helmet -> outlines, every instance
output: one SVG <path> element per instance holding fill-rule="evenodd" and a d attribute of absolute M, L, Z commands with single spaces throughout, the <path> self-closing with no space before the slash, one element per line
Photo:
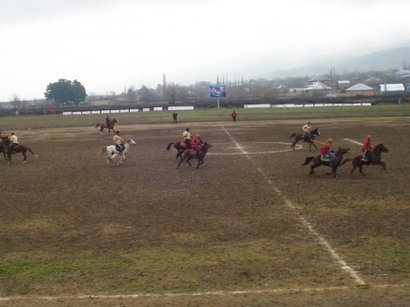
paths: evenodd
<path fill-rule="evenodd" d="M 366 138 L 369 138 L 367 139 L 372 138 L 372 135 L 369 134 L 369 136 L 368 134 Z"/>
<path fill-rule="evenodd" d="M 190 128 L 187 128 L 184 130 L 189 131 L 190 131 Z"/>
<path fill-rule="evenodd" d="M 310 121 L 306 123 L 309 125 L 312 123 Z"/>
<path fill-rule="evenodd" d="M 333 141 L 333 139 L 332 138 L 328 138 L 327 141 L 327 143 L 332 143 Z"/>

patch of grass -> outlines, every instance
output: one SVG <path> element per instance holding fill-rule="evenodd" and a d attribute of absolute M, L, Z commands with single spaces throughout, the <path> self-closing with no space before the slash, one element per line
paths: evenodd
<path fill-rule="evenodd" d="M 120 254 L 108 257 L 88 257 L 72 259 L 50 260 L 28 260 L 18 259 L 6 261 L 0 261 L 0 290 L 3 295 L 18 295 L 31 293 L 35 288 L 37 293 L 57 295 L 63 293 L 145 293 L 210 291 L 217 289 L 233 290 L 249 287 L 249 283 L 253 284 L 256 288 L 274 285 L 279 278 L 282 283 L 300 281 L 304 284 L 312 282 L 309 273 L 305 276 L 299 276 L 300 264 L 294 268 L 288 261 L 294 262 L 296 258 L 303 262 L 309 260 L 317 251 L 313 248 L 304 249 L 303 253 L 297 250 L 291 251 L 285 246 L 269 241 L 262 240 L 241 244 L 229 244 L 209 246 L 161 248 L 145 248 L 134 253 Z"/>
<path fill-rule="evenodd" d="M 267 120 L 312 119 L 345 118 L 384 117 L 410 116 L 410 105 L 406 104 L 401 105 L 383 104 L 379 104 L 369 107 L 333 107 L 287 108 L 253 109 L 236 109 L 239 121 L 254 120 Z M 74 115 L 70 116 L 56 115 L 35 115 L 31 116 L 22 116 L 18 117 L 18 121 L 16 117 L 2 117 L 2 129 L 6 131 L 11 129 L 16 130 L 48 128 L 92 127 L 98 122 L 104 121 L 104 115 Z M 151 124 L 172 123 L 172 111 L 163 111 L 161 112 L 144 112 L 113 114 L 112 117 L 118 118 L 121 124 Z M 230 115 L 231 109 L 223 108 L 218 109 L 197 109 L 193 111 L 180 111 L 178 117 L 179 123 L 188 122 L 217 121 L 231 121 Z"/>
<path fill-rule="evenodd" d="M 404 272 L 406 272 L 410 271 L 410 247 L 404 247 L 403 245 L 403 247 L 387 250 L 383 252 L 383 256 L 387 258 L 394 263 L 394 266 L 398 269 Z"/>

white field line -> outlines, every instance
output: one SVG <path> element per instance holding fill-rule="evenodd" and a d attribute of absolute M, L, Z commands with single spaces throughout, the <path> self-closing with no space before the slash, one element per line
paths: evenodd
<path fill-rule="evenodd" d="M 343 139 L 350 142 L 361 146 L 362 144 L 363 143 L 347 138 L 345 138 Z"/>
<path fill-rule="evenodd" d="M 269 177 L 264 173 L 262 169 L 258 167 L 257 169 L 269 184 L 273 185 L 274 190 L 283 200 L 287 206 L 289 208 L 295 211 L 302 225 L 307 228 L 310 234 L 317 239 L 320 244 L 324 246 L 326 250 L 330 253 L 331 257 L 336 261 L 342 270 L 349 274 L 354 281 L 359 285 L 366 285 L 365 281 L 361 278 L 359 274 L 343 260 L 341 256 L 335 251 L 327 240 L 315 230 L 311 224 L 299 213 L 293 203 L 284 196 L 282 194 L 280 190 L 275 186 L 273 184 Z M 224 131 L 238 148 L 241 148 L 239 144 L 233 137 L 225 127 L 221 123 L 219 124 Z M 257 166 L 255 162 L 252 160 L 251 156 L 247 154 L 245 150 L 242 148 L 242 152 L 244 153 L 246 158 L 253 164 Z"/>
<path fill-rule="evenodd" d="M 410 287 L 410 284 L 384 284 L 380 285 L 366 285 L 365 287 L 357 286 L 339 286 L 329 287 L 307 288 L 294 288 L 272 289 L 225 291 L 194 292 L 192 293 L 165 293 L 157 294 L 153 293 L 141 294 L 115 295 L 89 295 L 55 296 L 22 296 L 0 297 L 0 301 L 28 300 L 32 301 L 37 300 L 43 300 L 50 301 L 76 299 L 115 299 L 140 298 L 183 297 L 212 296 L 240 295 L 259 294 L 273 294 L 290 293 L 313 292 L 338 291 L 339 290 L 351 290 L 360 288 L 369 289 L 378 289 L 401 288 Z"/>

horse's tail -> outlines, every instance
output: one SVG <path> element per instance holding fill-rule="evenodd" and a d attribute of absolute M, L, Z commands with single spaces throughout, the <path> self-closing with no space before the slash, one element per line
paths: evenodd
<path fill-rule="evenodd" d="M 168 144 L 166 149 L 168 150 L 166 151 L 169 151 L 173 143 L 174 144 L 176 143 L 172 142 Z"/>
<path fill-rule="evenodd" d="M 345 158 L 340 165 L 341 166 L 348 162 L 353 161 L 353 159 L 351 158 Z"/>
<path fill-rule="evenodd" d="M 107 146 L 103 146 L 99 149 L 101 150 L 97 153 L 102 154 L 105 152 L 106 152 L 106 150 Z"/>
<path fill-rule="evenodd" d="M 314 157 L 312 156 L 308 157 L 306 157 L 305 162 L 301 165 L 306 165 L 314 159 Z"/>
<path fill-rule="evenodd" d="M 26 149 L 32 154 L 36 157 L 38 157 L 38 155 L 34 153 L 30 147 L 26 146 Z"/>
<path fill-rule="evenodd" d="M 296 136 L 296 133 L 292 133 L 294 134 L 290 135 L 289 139 L 291 139 L 291 138 Z"/>
<path fill-rule="evenodd" d="M 96 128 L 100 126 L 100 123 L 97 123 L 95 127 Z"/>

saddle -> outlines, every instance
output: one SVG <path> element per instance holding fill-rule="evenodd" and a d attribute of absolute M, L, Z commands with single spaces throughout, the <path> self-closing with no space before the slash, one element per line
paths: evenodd
<path fill-rule="evenodd" d="M 304 134 L 303 137 L 303 141 L 305 142 L 309 142 L 313 140 L 314 140 L 314 136 L 311 134 Z"/>
<path fill-rule="evenodd" d="M 326 162 L 330 162 L 330 159 L 325 155 L 321 155 L 320 158 L 321 156 L 321 161 Z"/>
<path fill-rule="evenodd" d="M 122 152 L 125 148 L 124 144 L 116 144 L 115 147 L 116 145 L 116 149 L 119 153 L 123 153 Z"/>

